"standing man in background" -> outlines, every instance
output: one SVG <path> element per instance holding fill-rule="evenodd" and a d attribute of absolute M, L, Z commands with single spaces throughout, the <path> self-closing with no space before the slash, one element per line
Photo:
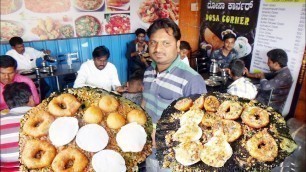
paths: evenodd
<path fill-rule="evenodd" d="M 183 62 L 189 66 L 190 66 L 188 55 L 190 55 L 192 49 L 191 48 L 190 44 L 186 41 L 180 41 L 180 57 Z"/>
<path fill-rule="evenodd" d="M 180 42 L 181 34 L 178 25 L 170 19 L 166 18 L 162 18 L 155 21 L 148 29 L 149 43 L 149 54 L 153 61 L 151 65 L 146 70 L 144 76 L 144 81 L 143 101 L 142 106 L 151 117 L 153 124 L 152 141 L 153 139 L 153 153 L 147 160 L 146 165 L 147 171 L 170 171 L 166 169 L 160 169 L 154 153 L 156 148 L 155 141 L 156 123 L 160 118 L 164 109 L 175 100 L 181 97 L 186 97 L 195 94 L 201 94 L 207 92 L 204 80 L 199 74 L 183 62 L 178 55 L 180 51 Z"/>

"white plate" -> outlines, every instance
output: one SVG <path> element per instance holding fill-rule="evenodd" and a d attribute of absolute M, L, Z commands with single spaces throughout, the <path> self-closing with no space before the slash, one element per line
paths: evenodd
<path fill-rule="evenodd" d="M 86 11 L 95 11 L 99 9 L 104 5 L 105 1 L 106 0 L 100 0 L 102 1 L 100 5 L 95 8 L 90 10 L 86 9 L 83 8 L 78 6 L 76 3 L 77 0 L 74 0 L 73 3 L 75 8 L 79 9 L 77 10 Z M 81 0 L 83 2 L 86 0 Z"/>

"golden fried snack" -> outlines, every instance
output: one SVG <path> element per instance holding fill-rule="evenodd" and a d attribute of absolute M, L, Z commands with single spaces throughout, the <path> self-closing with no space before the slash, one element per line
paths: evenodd
<path fill-rule="evenodd" d="M 216 114 L 221 117 L 221 118 L 234 120 L 240 117 L 240 115 L 243 109 L 241 105 L 237 102 L 228 101 L 224 101 L 220 106 L 218 109 Z"/>
<path fill-rule="evenodd" d="M 111 112 L 116 111 L 119 105 L 119 103 L 116 98 L 110 95 L 106 95 L 102 97 L 99 102 L 99 107 L 102 111 L 107 112 Z"/>
<path fill-rule="evenodd" d="M 249 126 L 255 128 L 260 128 L 264 127 L 269 124 L 269 116 L 270 114 L 265 110 L 261 108 L 257 107 L 247 107 L 243 112 L 241 116 L 242 121 Z"/>
<path fill-rule="evenodd" d="M 28 119 L 24 124 L 23 129 L 24 133 L 30 136 L 37 137 L 39 137 L 44 136 L 48 134 L 49 128 L 52 122 L 54 121 L 54 117 L 47 112 L 43 111 L 37 111 L 39 112 L 30 114 Z"/>
<path fill-rule="evenodd" d="M 207 111 L 203 117 L 201 122 L 202 122 L 203 125 L 207 127 L 212 127 L 215 122 L 221 119 L 221 118 L 214 113 L 212 112 Z"/>
<path fill-rule="evenodd" d="M 199 160 L 200 162 L 200 153 L 203 147 L 200 141 L 197 141 L 193 142 L 185 142 L 181 143 L 177 146 L 174 148 L 175 154 L 175 159 L 180 163 L 185 166 L 189 166 L 198 162 Z"/>
<path fill-rule="evenodd" d="M 205 110 L 213 112 L 216 112 L 218 108 L 220 105 L 220 103 L 218 99 L 214 96 L 209 96 L 205 98 L 204 105 Z"/>
<path fill-rule="evenodd" d="M 21 156 L 21 161 L 30 169 L 43 168 L 49 166 L 52 162 L 56 154 L 56 150 L 54 146 L 48 142 L 47 141 L 37 140 L 28 140 L 26 143 Z"/>
<path fill-rule="evenodd" d="M 173 106 L 178 110 L 183 111 L 190 110 L 188 109 L 192 106 L 193 102 L 192 99 L 188 98 L 184 98 L 176 102 L 177 103 Z"/>
<path fill-rule="evenodd" d="M 124 117 L 117 112 L 112 112 L 114 113 L 110 113 L 107 118 L 107 126 L 112 129 L 118 129 L 122 127 L 122 126 L 126 124 L 126 121 Z"/>
<path fill-rule="evenodd" d="M 194 101 L 192 106 L 191 109 L 203 109 L 204 105 L 204 96 L 201 96 Z"/>
<path fill-rule="evenodd" d="M 97 124 L 101 122 L 103 118 L 103 113 L 100 108 L 95 106 L 92 106 L 88 108 L 84 113 L 83 118 L 86 123 L 90 123 L 90 124 L 94 123 Z"/>
<path fill-rule="evenodd" d="M 252 138 L 247 141 L 246 146 L 247 151 L 251 154 L 250 155 L 258 160 L 263 162 L 270 161 L 274 161 L 278 154 L 278 147 L 275 140 L 274 139 L 268 132 L 267 129 L 265 129 L 261 131 L 252 136 Z"/>
<path fill-rule="evenodd" d="M 88 159 L 87 158 L 82 152 L 75 148 L 68 147 L 68 148 L 59 152 L 54 159 L 51 165 L 51 166 L 54 171 L 61 172 L 71 172 L 84 171 L 84 170 L 88 163 Z M 72 165 L 71 163 L 72 161 Z"/>
<path fill-rule="evenodd" d="M 214 133 L 221 130 L 222 133 L 226 136 L 227 140 L 227 142 L 232 142 L 236 140 L 240 137 L 242 133 L 242 129 L 241 125 L 237 122 L 232 120 L 223 119 L 219 121 L 215 122 L 212 128 Z"/>
<path fill-rule="evenodd" d="M 48 105 L 48 109 L 51 114 L 58 117 L 65 116 L 74 116 L 76 112 L 81 105 L 81 104 L 76 98 L 76 97 L 71 94 L 65 93 L 67 94 L 62 94 L 52 99 Z"/>
<path fill-rule="evenodd" d="M 144 111 L 136 109 L 135 109 L 131 111 L 127 114 L 127 119 L 128 123 L 135 122 L 136 122 L 140 125 L 144 125 L 146 123 L 147 119 L 146 115 L 145 115 Z"/>

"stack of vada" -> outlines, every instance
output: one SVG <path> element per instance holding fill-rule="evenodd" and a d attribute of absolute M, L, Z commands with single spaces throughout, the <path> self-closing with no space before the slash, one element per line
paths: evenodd
<path fill-rule="evenodd" d="M 81 88 L 65 90 L 62 94 L 54 93 L 48 98 L 28 112 L 21 121 L 20 140 L 19 138 L 21 163 L 20 171 L 28 171 L 32 170 L 39 171 L 95 171 L 99 172 L 110 171 L 120 171 L 125 170 L 130 171 L 137 166 L 137 163 L 144 161 L 146 157 L 151 154 L 151 141 L 149 133 L 152 129 L 151 120 L 143 109 L 134 103 L 120 96 L 112 94 L 107 91 L 85 87 Z M 113 166 L 103 166 L 111 161 Z"/>

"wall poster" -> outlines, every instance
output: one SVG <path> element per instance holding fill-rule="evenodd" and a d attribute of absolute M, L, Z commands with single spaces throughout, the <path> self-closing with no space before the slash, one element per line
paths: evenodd
<path fill-rule="evenodd" d="M 170 18 L 178 23 L 179 0 L 0 0 L 1 22 L 0 38 L 1 42 L 7 42 L 12 36 L 21 36 L 25 41 L 46 40 L 80 37 L 84 37 L 102 35 L 110 35 L 132 33 L 138 28 L 142 28 L 147 29 L 152 22 L 159 18 Z"/>
<path fill-rule="evenodd" d="M 209 57 L 212 51 L 223 46 L 223 43 L 221 39 L 221 32 L 227 29 L 231 29 L 235 34 L 236 32 L 238 38 L 235 44 L 235 48 L 238 52 L 240 57 L 246 62 L 246 66 L 249 67 L 251 72 L 269 72 L 269 68 L 267 64 L 267 58 L 266 53 L 270 50 L 276 48 L 284 49 L 288 55 L 288 66 L 293 76 L 294 82 L 289 94 L 283 113 L 284 114 L 288 114 L 301 65 L 305 46 L 305 0 L 263 0 L 259 1 L 251 0 L 210 0 L 206 1 L 202 0 L 201 26 L 200 33 L 200 48 L 206 50 L 207 56 Z M 239 39 L 240 36 L 244 39 Z"/>

